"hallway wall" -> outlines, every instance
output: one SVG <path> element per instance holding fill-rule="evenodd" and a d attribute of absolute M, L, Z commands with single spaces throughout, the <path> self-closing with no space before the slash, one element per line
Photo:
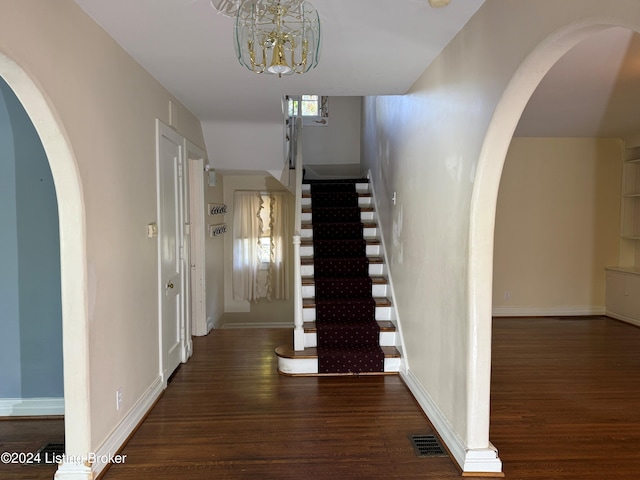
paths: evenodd
<path fill-rule="evenodd" d="M 492 119 L 508 86 L 527 57 L 541 44 L 548 45 L 557 40 L 557 31 L 597 23 L 607 24 L 614 18 L 621 24 L 640 25 L 640 13 L 634 0 L 613 0 L 605 3 L 594 0 L 568 0 L 560 2 L 488 0 L 414 84 L 407 95 L 370 97 L 365 98 L 363 120 L 364 168 L 371 170 L 379 205 L 378 213 L 389 254 L 389 268 L 393 281 L 401 327 L 406 344 L 407 378 L 414 393 L 446 439 L 450 448 L 464 469 L 470 460 L 473 469 L 500 467 L 489 441 L 491 317 L 485 308 L 485 291 L 476 289 L 478 277 L 490 281 L 492 251 L 485 245 L 493 245 L 492 214 L 491 208 L 482 216 L 471 209 L 475 184 L 483 185 L 482 193 L 491 197 L 497 172 L 501 171 L 504 154 L 494 149 L 487 152 L 486 162 L 479 163 L 489 127 L 508 135 L 516 126 L 512 118 L 494 125 Z M 533 89 L 540 78 L 532 77 L 528 83 L 520 81 Z M 515 100 L 508 107 L 520 108 Z M 511 98 L 522 99 L 510 90 Z M 515 117 L 523 112 L 510 110 Z M 479 235 L 470 241 L 470 233 Z M 396 191 L 397 203 L 391 202 Z"/>
<path fill-rule="evenodd" d="M 67 325 L 76 336 L 87 342 L 87 349 L 77 354 L 79 345 L 65 345 L 65 355 L 89 369 L 90 385 L 69 385 L 90 409 L 90 422 L 74 423 L 74 412 L 67 412 L 67 421 L 79 431 L 66 431 L 77 450 L 79 437 L 85 452 L 98 451 L 118 427 L 124 436 L 142 407 L 162 391 L 159 379 L 158 240 L 147 236 L 147 224 L 157 222 L 156 161 L 156 118 L 170 125 L 169 102 L 175 104 L 174 129 L 200 147 L 204 146 L 200 122 L 71 0 L 46 1 L 5 0 L 0 18 L 0 54 L 16 63 L 43 93 L 60 127 L 59 134 L 71 148 L 82 190 L 82 204 L 66 205 L 67 209 L 75 208 L 84 221 L 82 234 L 87 256 L 81 260 L 87 275 L 86 298 L 73 299 L 81 315 L 87 315 L 88 331 L 77 331 L 85 325 Z M 59 201 L 65 190 L 52 165 Z M 119 387 L 123 393 L 122 408 L 116 409 L 115 392 Z M 55 161 L 57 152 L 46 152 L 49 159 Z"/>

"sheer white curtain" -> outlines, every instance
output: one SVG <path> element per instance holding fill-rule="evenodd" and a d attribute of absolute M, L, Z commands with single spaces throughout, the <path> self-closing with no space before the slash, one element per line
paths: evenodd
<path fill-rule="evenodd" d="M 261 298 L 280 300 L 289 299 L 289 270 L 287 260 L 290 255 L 291 232 L 290 219 L 290 195 L 285 192 L 272 192 L 268 194 L 257 192 L 236 191 L 234 195 L 233 256 L 233 297 L 237 300 L 257 301 Z M 260 246 L 263 238 L 268 238 L 269 248 L 268 262 L 265 262 L 264 253 Z"/>
<path fill-rule="evenodd" d="M 267 299 L 285 300 L 289 298 L 289 269 L 287 263 L 289 256 L 291 239 L 290 228 L 289 210 L 290 204 L 289 199 L 290 195 L 284 192 L 272 192 L 270 195 L 270 259 L 269 272 L 267 284 Z"/>
<path fill-rule="evenodd" d="M 242 300 L 257 301 L 259 297 L 258 272 L 261 264 L 260 260 L 259 247 L 262 226 L 259 214 L 263 203 L 262 197 L 259 192 L 252 192 L 234 191 L 233 222 L 233 296 L 235 300 Z"/>

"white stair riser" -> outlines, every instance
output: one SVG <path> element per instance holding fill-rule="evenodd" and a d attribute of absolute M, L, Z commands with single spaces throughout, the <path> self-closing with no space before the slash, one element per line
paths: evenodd
<path fill-rule="evenodd" d="M 379 337 L 379 346 L 395 346 L 396 344 L 395 332 L 380 332 Z M 304 337 L 304 348 L 313 347 L 317 347 L 317 337 L 316 332 L 305 332 Z"/>
<path fill-rule="evenodd" d="M 381 285 L 377 284 L 372 286 L 372 297 L 387 297 L 387 285 Z M 302 299 L 310 299 L 315 297 L 315 285 L 306 285 L 302 287 Z"/>
<path fill-rule="evenodd" d="M 375 220 L 375 213 L 372 211 L 364 211 L 366 212 L 361 212 L 361 220 L 365 222 L 367 221 L 371 221 Z M 312 220 L 312 214 L 309 212 L 302 212 L 301 215 L 301 221 L 304 222 L 311 222 Z"/>
<path fill-rule="evenodd" d="M 375 307 L 375 320 L 396 320 L 393 317 L 393 309 L 390 307 Z M 315 308 L 303 308 L 303 321 L 316 321 L 316 312 Z"/>
<path fill-rule="evenodd" d="M 385 275 L 384 264 L 369 264 L 369 275 L 378 276 Z M 301 276 L 305 277 L 309 277 L 314 275 L 314 269 L 313 265 L 302 265 L 301 268 Z"/>
<path fill-rule="evenodd" d="M 294 359 L 278 357 L 278 368 L 281 373 L 293 375 L 310 374 L 318 374 L 318 358 L 302 359 Z M 384 358 L 384 372 L 389 373 L 396 373 L 400 371 L 401 362 L 401 358 Z"/>
<path fill-rule="evenodd" d="M 378 233 L 377 228 L 364 228 L 363 233 L 364 237 L 374 238 L 378 238 Z M 313 229 L 309 228 L 301 228 L 301 239 L 309 239 L 313 238 Z"/>
<path fill-rule="evenodd" d="M 367 183 L 357 183 L 356 186 L 356 191 L 362 193 L 368 193 L 369 191 L 369 184 Z M 311 192 L 311 188 L 310 184 L 303 183 L 302 186 L 302 192 L 307 193 Z"/>
<path fill-rule="evenodd" d="M 381 250 L 380 245 L 366 245 L 366 256 L 379 256 Z M 313 256 L 313 246 L 310 245 L 300 246 L 300 256 L 304 257 L 307 256 Z"/>
<path fill-rule="evenodd" d="M 372 198 L 370 197 L 359 197 L 358 200 L 358 205 L 361 207 L 368 207 L 372 205 Z M 308 197 L 307 197 L 301 199 L 301 206 L 304 207 L 308 207 L 312 206 L 312 198 Z"/>

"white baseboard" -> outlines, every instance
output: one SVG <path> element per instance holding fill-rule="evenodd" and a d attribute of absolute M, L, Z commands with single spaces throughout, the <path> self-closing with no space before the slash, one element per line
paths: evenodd
<path fill-rule="evenodd" d="M 45 398 L 6 398 L 0 399 L 0 416 L 53 416 L 64 415 L 64 398 L 47 397 Z"/>
<path fill-rule="evenodd" d="M 489 443 L 488 448 L 476 449 L 468 449 L 462 440 L 456 433 L 449 422 L 429 395 L 411 371 L 401 372 L 402 378 L 431 422 L 449 451 L 464 473 L 502 473 L 502 463 L 494 446 Z"/>
<path fill-rule="evenodd" d="M 640 320 L 629 317 L 612 312 L 606 311 L 606 315 L 612 318 L 637 326 L 640 326 Z"/>
<path fill-rule="evenodd" d="M 534 317 L 557 316 L 580 316 L 605 315 L 605 306 L 581 306 L 576 306 L 539 307 L 493 307 L 492 313 L 494 317 Z"/>
<path fill-rule="evenodd" d="M 207 335 L 214 327 L 214 322 L 212 317 L 207 317 L 207 327 L 206 325 L 207 331 Z"/>
<path fill-rule="evenodd" d="M 92 468 L 93 473 L 96 478 L 109 462 L 109 458 L 114 456 L 122 447 L 130 435 L 143 419 L 163 391 L 163 383 L 162 378 L 158 377 L 103 443 L 95 452 L 95 458 Z M 59 478 L 66 480 L 67 476 Z"/>

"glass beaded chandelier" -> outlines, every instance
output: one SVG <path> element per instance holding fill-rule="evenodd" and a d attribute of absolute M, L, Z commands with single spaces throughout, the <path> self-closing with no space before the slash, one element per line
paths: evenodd
<path fill-rule="evenodd" d="M 274 74 L 280 76 L 304 73 L 317 66 L 320 52 L 320 22 L 318 13 L 309 2 L 302 0 L 246 0 L 235 4 L 237 9 L 234 34 L 236 54 L 240 63 L 253 72 L 258 73 Z"/>

